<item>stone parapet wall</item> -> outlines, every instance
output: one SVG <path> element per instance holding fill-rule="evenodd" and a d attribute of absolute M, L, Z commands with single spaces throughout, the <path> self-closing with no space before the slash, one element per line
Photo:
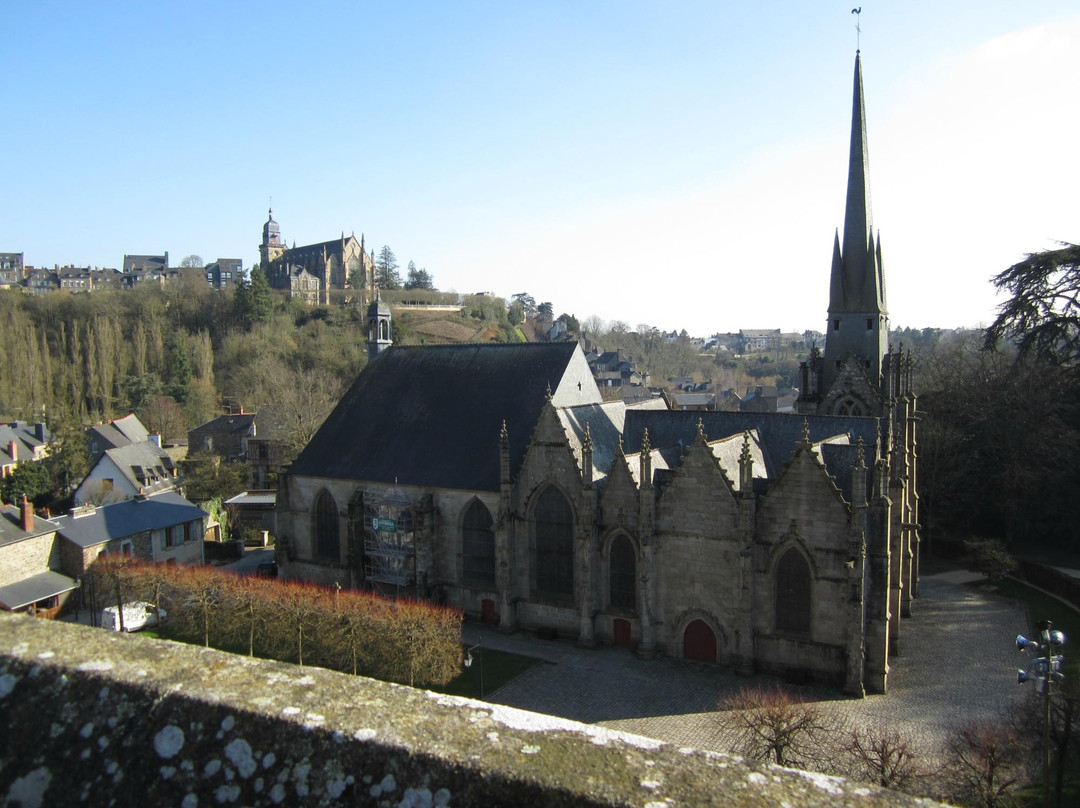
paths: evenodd
<path fill-rule="evenodd" d="M 96 804 L 202 806 L 215 805 L 542 806 L 929 806 L 927 801 L 826 776 L 757 765 L 546 716 L 331 672 L 236 656 L 212 650 L 13 615 L 0 615 L 0 725 L 8 729 L 0 753 L 0 803 L 17 806 Z"/>

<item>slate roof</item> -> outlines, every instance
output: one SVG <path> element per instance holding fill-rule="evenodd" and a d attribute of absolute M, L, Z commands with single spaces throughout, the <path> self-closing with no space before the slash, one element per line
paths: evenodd
<path fill-rule="evenodd" d="M 72 579 L 56 572 L 46 571 L 7 585 L 0 588 L 0 606 L 13 611 L 27 606 L 41 600 L 70 591 L 76 588 L 76 582 Z"/>
<path fill-rule="evenodd" d="M 176 492 L 171 491 L 95 508 L 92 512 L 80 516 L 68 515 L 56 518 L 57 530 L 63 537 L 81 547 L 86 548 L 146 531 L 167 527 L 207 517 L 205 512 Z"/>
<path fill-rule="evenodd" d="M 176 466 L 171 455 L 148 440 L 140 443 L 133 443 L 106 450 L 94 465 L 95 469 L 107 456 L 113 463 L 135 490 L 142 488 L 147 493 L 175 487 L 177 480 L 172 473 Z"/>
<path fill-rule="evenodd" d="M 253 490 L 243 492 L 225 501 L 224 505 L 235 505 L 239 507 L 272 507 L 276 504 L 277 490 Z"/>
<path fill-rule="evenodd" d="M 256 420 L 256 414 L 252 413 L 221 415 L 190 430 L 188 434 L 195 433 L 201 434 L 206 433 L 210 434 L 247 435 L 252 425 Z"/>
<path fill-rule="evenodd" d="M 88 428 L 87 433 L 91 442 L 97 439 L 99 446 L 99 453 L 109 449 L 147 441 L 150 433 L 137 417 L 132 413 L 104 424 L 96 425 Z"/>
<path fill-rule="evenodd" d="M 601 401 L 577 342 L 520 344 L 464 344 L 433 346 L 393 346 L 381 354 L 363 371 L 289 470 L 292 475 L 373 481 L 464 490 L 499 490 L 499 439 L 502 422 L 507 424 L 512 475 L 520 466 L 550 389 L 555 393 L 566 376 L 566 391 L 558 393 L 555 405 Z M 567 374 L 576 356 L 582 376 Z"/>
<path fill-rule="evenodd" d="M 122 266 L 124 272 L 129 273 L 142 270 L 163 270 L 168 268 L 168 252 L 163 255 L 153 255 L 125 254 Z"/>
<path fill-rule="evenodd" d="M 750 431 L 756 433 L 769 479 L 775 479 L 791 456 L 797 442 L 801 440 L 804 421 L 809 428 L 809 437 L 813 444 L 845 439 L 853 445 L 825 445 L 820 447 L 822 459 L 846 496 L 850 494 L 851 465 L 855 458 L 857 438 L 861 437 L 865 445 L 864 454 L 869 466 L 876 450 L 879 424 L 878 419 L 865 417 L 801 416 L 784 413 L 711 412 L 703 411 L 647 411 L 629 409 L 625 415 L 624 444 L 627 454 L 640 452 L 643 431 L 647 426 L 651 446 L 665 451 L 680 451 L 692 443 L 697 434 L 697 425 L 700 417 L 709 442 Z"/>
<path fill-rule="evenodd" d="M 0 545 L 22 540 L 31 537 L 53 532 L 58 529 L 58 522 L 35 515 L 33 531 L 27 532 L 22 529 L 21 507 L 9 504 L 0 506 Z"/>
<path fill-rule="evenodd" d="M 38 451 L 51 440 L 51 434 L 44 424 L 40 424 L 42 439 L 37 436 L 38 425 L 19 421 L 0 424 L 0 451 L 4 456 L 8 455 L 7 449 L 13 440 L 17 443 L 18 461 L 32 460 Z"/>

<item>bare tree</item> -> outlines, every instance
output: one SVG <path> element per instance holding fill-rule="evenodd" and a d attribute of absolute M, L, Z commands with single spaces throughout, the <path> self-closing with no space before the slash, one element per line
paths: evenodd
<path fill-rule="evenodd" d="M 945 765 L 952 788 L 951 798 L 964 804 L 981 808 L 995 808 L 1014 804 L 1014 792 L 1026 779 L 1030 754 L 1015 728 L 1006 721 L 975 720 L 959 727 L 950 734 L 945 744 Z"/>
<path fill-rule="evenodd" d="M 175 609 L 176 613 L 172 622 L 173 630 L 182 636 L 198 637 L 206 647 L 210 647 L 211 629 L 217 627 L 222 599 L 223 582 L 221 573 L 209 567 L 185 567 L 178 571 L 174 580 L 179 591 L 177 599 L 182 606 Z"/>
<path fill-rule="evenodd" d="M 284 636 L 280 640 L 294 652 L 299 665 L 304 666 L 305 650 L 309 650 L 306 644 L 315 637 L 315 627 L 322 615 L 325 607 L 325 591 L 313 585 L 293 582 L 287 582 L 276 587 L 274 604 L 283 623 Z"/>
<path fill-rule="evenodd" d="M 139 413 L 140 418 L 150 432 L 159 434 L 163 441 L 170 443 L 186 435 L 186 424 L 184 416 L 179 404 L 170 396 L 159 396 L 149 400 Z"/>
<path fill-rule="evenodd" d="M 842 749 L 848 759 L 847 773 L 853 778 L 875 783 L 881 786 L 905 791 L 909 789 L 923 772 L 920 766 L 921 756 L 916 750 L 914 741 L 903 733 L 883 723 L 862 726 L 851 729 Z"/>
<path fill-rule="evenodd" d="M 591 338 L 596 339 L 603 332 L 605 325 L 605 321 L 599 316 L 594 314 L 589 316 L 582 321 L 582 325 L 587 335 Z"/>
<path fill-rule="evenodd" d="M 125 630 L 123 605 L 131 598 L 134 590 L 132 576 L 133 559 L 129 556 L 121 555 L 111 555 L 98 558 L 90 569 L 94 580 L 94 590 L 102 593 L 101 602 L 116 606 L 117 612 L 118 627 L 121 632 Z"/>
<path fill-rule="evenodd" d="M 268 610 L 274 584 L 261 578 L 250 576 L 241 576 L 231 580 L 225 591 L 226 607 L 233 632 L 238 638 L 242 637 L 247 646 L 249 656 L 255 656 L 256 641 L 267 626 L 270 618 Z"/>
<path fill-rule="evenodd" d="M 836 757 L 836 742 L 843 725 L 836 710 L 822 704 L 812 702 L 779 686 L 748 685 L 736 693 L 724 696 L 719 700 L 717 716 L 721 731 L 735 753 L 758 760 L 770 760 L 778 764 L 820 770 L 833 764 Z"/>
<path fill-rule="evenodd" d="M 196 254 L 190 254 L 181 259 L 180 267 L 185 268 L 200 268 L 204 266 L 204 262 L 202 257 Z"/>
<path fill-rule="evenodd" d="M 273 424 L 287 439 L 288 461 L 295 457 L 308 443 L 339 400 L 342 392 L 341 380 L 321 370 L 298 370 L 289 372 L 281 380 L 271 401 Z"/>
<path fill-rule="evenodd" d="M 340 592 L 334 597 L 332 622 L 334 629 L 328 639 L 341 664 L 340 669 L 350 669 L 354 676 L 362 671 L 368 672 L 376 651 L 375 637 L 377 624 L 385 621 L 386 605 L 373 598 L 353 592 L 344 593 Z"/>

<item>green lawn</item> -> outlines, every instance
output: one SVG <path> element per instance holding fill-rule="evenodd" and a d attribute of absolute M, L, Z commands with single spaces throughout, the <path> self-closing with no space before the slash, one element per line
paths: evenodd
<path fill-rule="evenodd" d="M 431 689 L 448 694 L 478 699 L 485 697 L 537 665 L 544 664 L 544 660 L 491 649 L 483 648 L 480 652 L 473 651 L 473 666 L 463 668 L 462 673 L 444 687 Z M 481 672 L 483 677 L 483 694 L 481 694 Z"/>

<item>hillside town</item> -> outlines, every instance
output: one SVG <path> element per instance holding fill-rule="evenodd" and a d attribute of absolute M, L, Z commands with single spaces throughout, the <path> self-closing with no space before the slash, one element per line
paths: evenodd
<path fill-rule="evenodd" d="M 845 187 L 831 259 L 812 271 L 829 304 L 809 317 L 824 329 L 788 330 L 784 323 L 718 323 L 713 334 L 577 316 L 531 294 L 441 291 L 435 274 L 354 233 L 291 248 L 272 208 L 261 228 L 257 260 L 124 254 L 116 267 L 27 265 L 25 252 L 0 252 L 0 588 L 1 632 L 19 632 L 45 665 L 40 629 L 80 631 L 117 641 L 117 658 L 171 641 L 208 654 L 200 679 L 252 665 L 251 681 L 330 682 L 333 675 L 398 683 L 389 701 L 433 689 L 439 709 L 514 708 L 553 715 L 628 739 L 750 760 L 925 797 L 986 806 L 986 777 L 999 797 L 1055 779 L 1059 806 L 1074 793 L 1076 664 L 1065 637 L 1080 621 L 1071 498 L 1080 488 L 1070 459 L 1080 437 L 1075 409 L 1077 342 L 1072 307 L 1057 320 L 1027 298 L 1033 274 L 1080 271 L 1075 245 L 1033 256 L 994 278 L 1017 302 L 986 330 L 896 329 L 888 306 L 883 241 L 872 215 L 862 54 L 855 52 L 852 91 Z M 42 753 L 64 761 L 101 728 L 101 716 L 51 731 L 72 742 L 66 750 L 26 716 L 43 700 L 18 649 L 0 677 L 0 724 L 17 715 Z M 128 736 L 153 749 L 163 782 L 184 779 L 181 761 L 213 778 L 209 761 L 177 757 L 201 730 L 169 701 L 169 724 L 144 731 L 130 714 Z M 269 785 L 278 752 L 231 742 L 220 755 L 240 779 L 217 801 L 289 802 Z M 335 725 L 338 694 L 304 704 L 305 731 L 350 745 L 374 740 L 376 729 Z M 0 777 L 11 805 L 59 804 L 26 753 L 8 750 L 21 779 Z M 930 682 L 931 655 L 955 655 L 967 681 Z M 311 775 L 326 795 L 360 792 L 347 773 Z M 415 804 L 450 804 L 450 790 L 420 777 Z M 369 795 L 401 794 L 393 775 L 362 780 Z M 302 708 L 275 701 L 267 722 L 289 722 Z M 1045 759 L 1021 752 L 1021 732 L 1044 740 Z M 89 689 L 72 697 L 72 711 L 97 710 Z M 1030 680 L 1038 702 L 1016 700 L 1016 683 Z M 128 687 L 93 680 L 101 701 Z M 237 720 L 202 706 L 226 735 Z M 81 673 L 108 675 L 112 662 L 82 663 Z M 195 692 L 185 661 L 175 692 Z M 492 745 L 505 729 L 484 716 Z M 1042 709 L 1021 729 L 1008 718 Z M 547 754 L 547 736 L 521 754 Z"/>

